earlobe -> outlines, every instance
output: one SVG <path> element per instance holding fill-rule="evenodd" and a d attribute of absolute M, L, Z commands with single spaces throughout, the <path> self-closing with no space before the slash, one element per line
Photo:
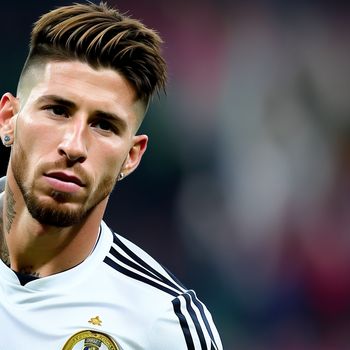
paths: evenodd
<path fill-rule="evenodd" d="M 11 93 L 7 93 L 2 96 L 0 103 L 0 135 L 3 142 L 6 146 L 10 146 L 13 140 L 14 130 L 14 124 L 13 119 L 16 115 L 18 110 L 18 99 L 14 97 Z"/>

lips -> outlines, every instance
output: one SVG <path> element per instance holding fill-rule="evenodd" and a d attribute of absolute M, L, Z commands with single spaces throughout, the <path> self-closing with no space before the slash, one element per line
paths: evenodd
<path fill-rule="evenodd" d="M 50 178 L 57 179 L 57 180 L 69 183 L 73 183 L 81 187 L 85 187 L 85 186 L 81 180 L 77 177 L 73 175 L 65 173 L 66 172 L 53 172 L 44 175 Z"/>
<path fill-rule="evenodd" d="M 44 176 L 48 184 L 53 190 L 64 193 L 74 193 L 80 190 L 86 186 L 82 180 L 78 177 L 72 174 L 61 171 L 55 171 L 57 172 L 52 172 L 44 174 Z"/>

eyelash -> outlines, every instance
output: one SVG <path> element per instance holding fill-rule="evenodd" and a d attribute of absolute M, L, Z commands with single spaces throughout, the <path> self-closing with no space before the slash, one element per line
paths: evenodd
<path fill-rule="evenodd" d="M 69 114 L 68 110 L 64 107 L 59 105 L 49 105 L 42 108 L 45 110 L 51 112 L 51 114 L 55 115 L 56 116 L 62 116 L 63 114 L 67 117 Z M 55 113 L 55 110 L 58 110 L 62 113 Z"/>
<path fill-rule="evenodd" d="M 106 125 L 108 129 L 103 128 L 100 126 L 100 128 L 97 128 L 105 132 L 110 132 L 117 133 L 117 130 L 112 123 L 111 123 L 107 120 L 102 119 L 92 122 L 91 125 L 92 127 L 96 127 L 96 125 L 100 125 L 100 124 L 104 125 L 106 128 Z"/>

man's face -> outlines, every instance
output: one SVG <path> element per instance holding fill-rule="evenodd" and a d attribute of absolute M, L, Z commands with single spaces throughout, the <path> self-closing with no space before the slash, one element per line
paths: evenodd
<path fill-rule="evenodd" d="M 121 171 L 129 173 L 136 168 L 147 145 L 147 137 L 143 135 L 134 136 L 144 109 L 143 104 L 136 100 L 133 88 L 121 75 L 109 69 L 94 70 L 86 64 L 74 61 L 72 62 L 49 62 L 41 72 L 39 68 L 37 76 L 25 101 L 20 101 L 20 110 L 15 119 L 15 133 L 10 162 L 11 171 L 31 215 L 41 223 L 56 226 L 68 226 L 79 223 L 95 208 L 100 205 L 104 207 Z"/>

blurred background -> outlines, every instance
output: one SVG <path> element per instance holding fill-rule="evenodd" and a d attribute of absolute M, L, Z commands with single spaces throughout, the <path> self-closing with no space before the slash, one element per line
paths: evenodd
<path fill-rule="evenodd" d="M 140 245 L 170 269 L 189 287 L 195 289 L 212 313 L 226 349 L 258 350 L 277 349 L 297 350 L 350 349 L 350 63 L 350 10 L 346 3 L 319 1 L 294 1 L 164 0 L 108 0 L 112 4 L 160 32 L 165 42 L 164 53 L 169 65 L 169 82 L 167 95 L 154 100 L 142 129 L 150 138 L 149 148 L 138 171 L 116 186 L 105 219 L 118 232 Z M 62 0 L 17 0 L 2 6 L 1 29 L 0 81 L 2 93 L 9 91 L 15 94 L 16 84 L 26 53 L 31 25 L 40 14 L 58 5 L 70 3 Z M 8 152 L 3 146 L 0 150 L 0 164 L 1 176 L 6 171 Z"/>

